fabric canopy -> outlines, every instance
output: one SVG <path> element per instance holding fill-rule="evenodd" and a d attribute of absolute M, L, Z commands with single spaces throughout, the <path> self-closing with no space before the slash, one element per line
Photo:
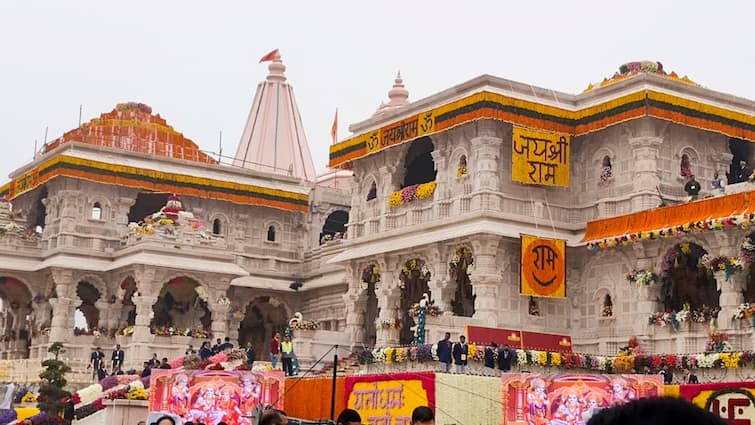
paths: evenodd
<path fill-rule="evenodd" d="M 685 225 L 689 223 L 714 219 L 721 219 L 732 216 L 755 212 L 755 191 L 749 191 L 687 203 L 638 212 L 626 215 L 592 221 L 588 222 L 583 242 L 595 241 L 625 235 L 629 233 L 635 233 L 659 230 Z"/>

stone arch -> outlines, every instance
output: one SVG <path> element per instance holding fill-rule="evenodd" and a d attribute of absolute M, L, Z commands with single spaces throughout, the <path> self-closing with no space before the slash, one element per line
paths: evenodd
<path fill-rule="evenodd" d="M 594 152 L 592 156 L 592 162 L 596 164 L 601 165 L 605 157 L 608 157 L 611 161 L 611 163 L 615 162 L 616 156 L 615 152 L 611 149 L 607 147 L 603 146 Z"/>
<path fill-rule="evenodd" d="M 267 220 L 264 226 L 263 231 L 263 239 L 268 242 L 275 243 L 280 243 L 281 239 L 283 227 L 281 223 L 275 220 Z M 272 233 L 270 232 L 272 227 Z M 272 239 L 270 238 L 272 234 Z"/>
<path fill-rule="evenodd" d="M 292 311 L 284 301 L 273 295 L 258 295 L 242 305 L 241 310 L 243 317 L 239 324 L 239 344 L 244 347 L 247 342 L 252 342 L 253 346 L 258 348 L 258 352 L 267 353 L 269 349 L 269 342 L 278 331 L 282 336 L 290 319 L 293 315 Z"/>
<path fill-rule="evenodd" d="M 77 283 L 84 281 L 90 284 L 98 290 L 101 296 L 101 299 L 105 299 L 109 295 L 108 290 L 108 286 L 104 279 L 100 276 L 96 274 L 92 273 L 84 273 L 76 276 Z"/>
<path fill-rule="evenodd" d="M 96 285 L 92 283 L 87 279 L 79 279 L 75 287 L 75 295 L 80 300 L 80 304 L 76 308 L 74 315 L 74 327 L 87 332 L 91 332 L 98 328 L 101 313 L 97 307 L 97 302 L 102 299 L 105 295 Z M 77 323 L 83 319 L 85 323 Z"/>
<path fill-rule="evenodd" d="M 220 213 L 215 213 L 210 216 L 209 224 L 208 224 L 213 235 L 218 236 L 224 236 L 228 235 L 229 225 L 230 221 L 227 215 Z M 216 230 L 216 224 L 217 223 L 218 227 Z M 218 232 L 215 231 L 218 230 Z"/>
<path fill-rule="evenodd" d="M 609 293 L 614 304 L 632 297 L 632 288 L 626 280 L 625 275 L 636 267 L 634 258 L 623 249 L 609 249 L 591 253 L 590 257 L 582 268 L 583 271 L 578 281 L 581 286 L 580 295 L 573 298 L 572 307 L 580 311 L 579 318 L 589 321 L 599 316 L 603 300 L 600 294 Z M 616 269 L 617 264 L 621 267 L 613 273 L 607 273 L 604 269 L 612 267 Z M 595 313 L 589 313 L 592 308 Z"/>
<path fill-rule="evenodd" d="M 409 255 L 399 263 L 399 269 L 398 276 L 401 293 L 399 311 L 401 323 L 400 340 L 401 344 L 408 344 L 412 342 L 413 336 L 411 329 L 413 325 L 414 321 L 409 314 L 409 310 L 412 304 L 419 302 L 423 294 L 427 293 L 432 300 L 432 295 L 429 286 L 429 282 L 432 277 L 432 273 L 429 268 L 425 259 L 422 255 Z"/>
<path fill-rule="evenodd" d="M 692 309 L 711 308 L 718 308 L 720 291 L 716 289 L 715 279 L 710 271 L 698 266 L 700 258 L 708 254 L 707 250 L 700 244 L 688 241 L 681 241 L 666 249 L 660 263 L 659 274 L 662 285 L 661 294 L 665 310 L 680 311 L 685 305 L 689 305 Z"/>
<path fill-rule="evenodd" d="M 111 205 L 107 198 L 100 196 L 92 196 L 87 201 L 90 208 L 89 211 L 89 219 L 98 220 L 106 220 L 109 215 L 111 209 Z M 99 217 L 95 217 L 95 210 L 99 207 Z"/>
<path fill-rule="evenodd" d="M 680 177 L 685 178 L 694 175 L 694 170 L 695 166 L 699 166 L 701 157 L 698 151 L 690 145 L 685 145 L 674 155 L 679 162 L 680 170 Z"/>
<path fill-rule="evenodd" d="M 157 295 L 158 299 L 153 306 L 154 317 L 152 323 L 156 328 L 166 327 L 201 330 L 209 331 L 211 323 L 211 315 L 208 304 L 211 300 L 212 291 L 198 279 L 186 273 L 175 272 L 168 276 L 160 287 Z"/>
<path fill-rule="evenodd" d="M 448 260 L 448 269 L 449 277 L 454 283 L 455 288 L 454 292 L 454 296 L 451 303 L 454 316 L 470 317 L 474 316 L 476 295 L 472 286 L 469 272 L 469 268 L 474 264 L 474 258 L 473 249 L 467 244 L 463 244 L 456 247 Z"/>
<path fill-rule="evenodd" d="M 424 183 L 435 181 L 437 175 L 437 171 L 435 163 L 432 157 L 432 153 L 435 149 L 432 139 L 428 135 L 415 140 L 410 143 L 403 160 L 403 180 L 401 184 L 401 188 Z"/>
<path fill-rule="evenodd" d="M 613 299 L 614 295 L 609 287 L 602 286 L 593 292 L 592 298 L 592 302 L 602 307 L 598 309 L 598 317 L 611 317 L 615 316 L 614 309 Z M 610 308 L 611 306 L 610 314 L 605 314 L 604 309 L 605 309 L 606 301 L 610 301 Z"/>
<path fill-rule="evenodd" d="M 349 219 L 349 212 L 342 208 L 333 208 L 333 211 L 328 214 L 320 232 L 320 244 L 333 239 L 342 239 L 346 232 Z"/>
<path fill-rule="evenodd" d="M 375 174 L 369 173 L 363 180 L 363 185 L 360 191 L 363 195 L 363 200 L 364 198 L 368 202 L 372 200 L 377 199 L 378 195 L 378 179 L 373 175 Z M 372 191 L 374 187 L 374 192 Z"/>
<path fill-rule="evenodd" d="M 365 320 L 364 341 L 358 341 L 368 344 L 369 347 L 375 345 L 377 335 L 375 326 L 371 326 L 377 320 L 379 313 L 377 292 L 380 288 L 381 272 L 379 266 L 376 262 L 360 263 L 360 276 L 359 274 L 360 287 L 366 294 Z"/>

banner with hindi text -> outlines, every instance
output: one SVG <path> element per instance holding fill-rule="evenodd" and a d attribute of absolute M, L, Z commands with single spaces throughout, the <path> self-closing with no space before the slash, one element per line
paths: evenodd
<path fill-rule="evenodd" d="M 520 294 L 537 297 L 562 298 L 566 297 L 566 271 L 565 240 L 549 239 L 526 235 L 521 235 L 521 258 L 520 281 Z"/>
<path fill-rule="evenodd" d="M 347 407 L 358 411 L 364 423 L 378 425 L 411 425 L 411 414 L 416 407 L 427 406 L 435 412 L 435 374 L 431 372 L 422 372 L 420 373 L 405 373 L 351 376 L 345 377 L 345 397 Z"/>
<path fill-rule="evenodd" d="M 570 135 L 565 133 L 553 133 L 513 126 L 512 135 L 512 181 L 527 184 L 568 187 L 570 178 Z"/>

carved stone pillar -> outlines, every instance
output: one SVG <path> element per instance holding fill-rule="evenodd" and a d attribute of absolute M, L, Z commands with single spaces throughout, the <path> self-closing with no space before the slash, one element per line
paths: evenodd
<path fill-rule="evenodd" d="M 108 311 L 107 319 L 104 326 L 111 328 L 118 328 L 121 324 L 125 325 L 126 321 L 122 320 L 122 316 L 125 305 L 124 307 L 121 300 L 111 304 L 109 302 L 107 307 Z M 102 324 L 102 314 L 101 312 L 100 321 Z M 132 309 L 134 307 L 128 306 Z"/>
<path fill-rule="evenodd" d="M 501 154 L 501 147 L 503 140 L 496 135 L 497 125 L 494 121 L 478 121 L 478 127 L 479 135 L 471 140 L 472 151 L 471 156 L 471 170 L 473 174 L 474 191 L 484 190 L 495 191 L 500 191 L 499 170 L 499 165 Z"/>
<path fill-rule="evenodd" d="M 100 328 L 107 328 L 108 326 L 109 319 L 113 313 L 111 308 L 114 304 L 111 304 L 107 301 L 100 299 L 95 302 L 95 306 L 99 313 L 98 322 L 97 326 Z"/>
<path fill-rule="evenodd" d="M 448 182 L 451 178 L 452 173 L 454 178 L 456 170 L 454 167 L 449 168 L 447 167 L 448 159 L 448 153 L 443 149 L 439 149 L 436 145 L 436 149 L 431 153 L 436 170 L 441 172 L 436 179 L 436 188 L 434 194 L 434 199 L 439 200 L 444 199 L 448 191 Z"/>
<path fill-rule="evenodd" d="M 232 342 L 241 348 L 241 344 L 239 340 L 239 333 L 240 325 L 243 320 L 243 314 L 239 316 L 233 313 L 229 314 L 228 323 L 228 327 L 227 336 L 230 337 Z M 259 346 L 254 348 L 257 350 L 260 350 Z"/>
<path fill-rule="evenodd" d="M 499 291 L 503 279 L 496 263 L 496 256 L 498 249 L 500 238 L 496 236 L 485 235 L 472 240 L 473 252 L 475 259 L 475 266 L 470 276 L 471 281 L 476 297 L 474 318 L 481 319 L 492 326 L 497 326 L 499 307 L 498 299 Z"/>
<path fill-rule="evenodd" d="M 445 274 L 443 275 L 434 275 L 428 284 L 435 304 L 440 310 L 444 316 L 452 316 L 453 314 L 452 302 L 455 295 L 455 282 Z"/>
<path fill-rule="evenodd" d="M 632 211 L 644 210 L 657 207 L 661 201 L 658 196 L 657 189 L 660 183 L 657 161 L 663 139 L 659 137 L 647 136 L 629 138 L 629 144 L 632 149 L 633 168 L 634 174 L 632 179 L 634 186 L 632 202 Z"/>
<path fill-rule="evenodd" d="M 738 306 L 744 302 L 744 296 L 743 292 L 746 287 L 747 273 L 743 271 L 737 272 L 727 278 L 725 271 L 718 271 L 714 273 L 718 288 L 721 292 L 719 300 L 721 310 L 718 316 L 718 324 L 720 329 L 726 330 L 735 328 L 732 317 Z"/>
<path fill-rule="evenodd" d="M 73 337 L 74 320 L 73 315 L 79 300 L 74 298 L 75 294 L 74 280 L 72 271 L 67 269 L 53 269 L 51 273 L 51 277 L 54 284 L 57 297 L 49 300 L 52 307 L 52 317 L 49 338 L 49 342 L 65 342 L 70 341 Z"/>
<path fill-rule="evenodd" d="M 219 338 L 222 340 L 227 336 L 228 328 L 228 314 L 231 307 L 229 304 L 215 302 L 208 305 L 212 317 L 211 330 L 213 338 Z"/>
<path fill-rule="evenodd" d="M 644 335 L 648 335 L 651 329 L 647 324 L 647 317 L 652 314 L 661 310 L 661 285 L 659 281 L 646 286 L 637 286 L 638 297 L 637 304 L 637 313 L 634 324 L 635 334 L 639 336 Z M 650 241 L 646 240 L 632 246 L 637 259 L 635 268 L 638 270 L 648 270 L 654 268 L 654 260 L 660 257 L 661 242 L 657 241 Z"/>
<path fill-rule="evenodd" d="M 136 310 L 136 314 L 134 330 L 132 338 L 132 342 L 137 343 L 147 343 L 153 341 L 153 335 L 151 334 L 150 325 L 153 315 L 153 305 L 157 302 L 158 296 L 142 295 L 138 295 L 134 294 L 132 297 Z"/>
<path fill-rule="evenodd" d="M 375 323 L 370 324 L 366 323 L 367 295 L 366 291 L 358 288 L 353 288 L 342 296 L 346 306 L 346 330 L 351 336 L 350 340 L 352 348 L 360 346 L 366 342 L 366 326 L 375 326 Z"/>
<path fill-rule="evenodd" d="M 378 319 L 378 323 L 390 322 L 394 322 L 401 317 L 400 312 L 400 304 L 401 290 L 398 285 L 398 261 L 394 258 L 390 258 L 379 261 L 379 265 L 381 272 L 381 288 L 376 293 L 378 300 L 378 306 L 379 310 Z M 399 343 L 399 339 L 400 329 L 386 328 L 381 325 L 377 325 L 376 334 L 376 345 L 381 347 L 394 346 Z M 401 323 L 401 327 L 408 324 Z M 369 325 L 376 326 L 376 324 L 367 324 Z"/>

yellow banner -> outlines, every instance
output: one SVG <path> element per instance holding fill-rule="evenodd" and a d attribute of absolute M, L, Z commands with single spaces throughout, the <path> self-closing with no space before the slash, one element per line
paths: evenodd
<path fill-rule="evenodd" d="M 690 400 L 694 404 L 715 414 L 726 420 L 732 424 L 751 424 L 755 419 L 755 389 L 734 383 L 722 383 L 721 385 L 730 385 L 730 388 L 714 390 L 704 390 Z"/>
<path fill-rule="evenodd" d="M 393 380 L 366 382 L 356 382 L 348 396 L 348 408 L 358 411 L 365 423 L 378 423 L 388 425 L 401 425 L 410 424 L 413 410 L 419 406 L 430 406 L 430 400 L 421 380 L 415 379 L 413 380 Z"/>
<path fill-rule="evenodd" d="M 521 235 L 521 263 L 520 278 L 521 294 L 538 297 L 565 298 L 566 294 L 566 276 L 565 241 L 556 239 L 545 239 L 527 235 Z"/>
<path fill-rule="evenodd" d="M 570 135 L 565 133 L 552 133 L 528 129 L 514 126 L 513 130 L 512 145 L 512 181 L 527 184 L 568 187 L 570 176 Z"/>

